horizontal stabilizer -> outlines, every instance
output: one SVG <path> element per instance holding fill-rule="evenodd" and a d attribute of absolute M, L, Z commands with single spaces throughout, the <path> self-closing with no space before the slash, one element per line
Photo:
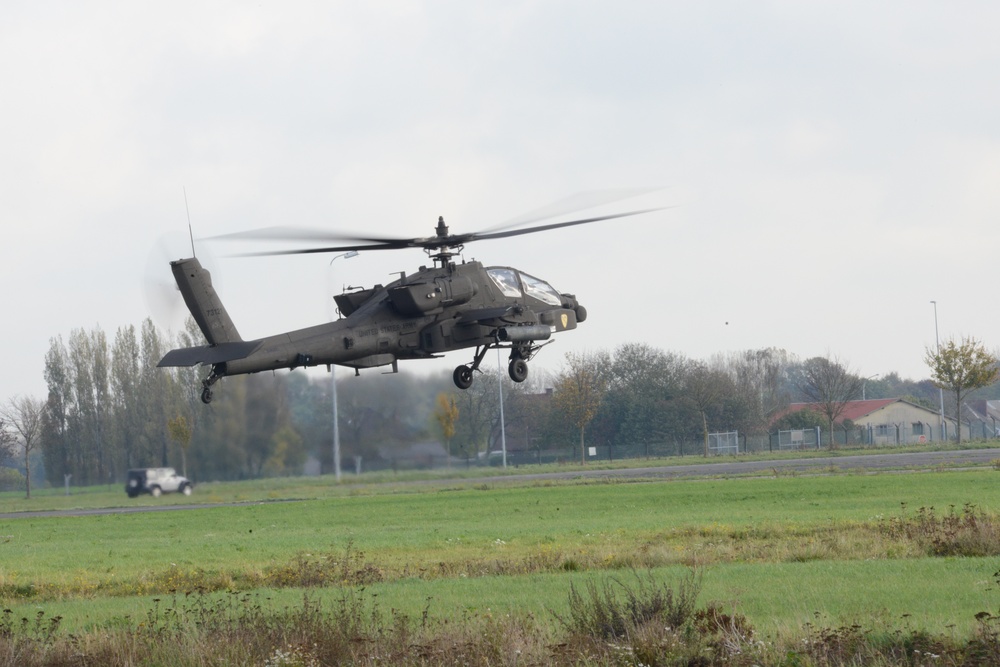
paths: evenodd
<path fill-rule="evenodd" d="M 158 364 L 158 367 L 185 367 L 200 364 L 217 364 L 244 358 L 248 356 L 262 343 L 257 341 L 219 343 L 215 345 L 175 349 L 168 352 Z"/>

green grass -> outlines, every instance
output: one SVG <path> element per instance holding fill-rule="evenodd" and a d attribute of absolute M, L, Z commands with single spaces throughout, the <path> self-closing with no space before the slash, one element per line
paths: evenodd
<path fill-rule="evenodd" d="M 796 635 L 806 623 L 836 626 L 855 622 L 901 628 L 918 628 L 947 635 L 966 636 L 975 628 L 975 615 L 981 611 L 998 611 L 1000 598 L 991 576 L 997 568 L 997 558 L 936 559 L 924 558 L 888 561 L 848 561 L 791 563 L 730 564 L 710 566 L 704 570 L 701 602 L 715 601 L 746 616 L 758 631 L 766 635 Z M 364 590 L 385 609 L 395 609 L 412 617 L 419 617 L 425 609 L 438 618 L 457 620 L 468 614 L 532 614 L 547 624 L 553 620 L 552 613 L 566 614 L 569 586 L 608 575 L 601 572 L 578 572 L 429 580 L 407 579 L 368 585 Z M 63 629 L 71 633 L 122 624 L 127 617 L 133 625 L 143 621 L 158 599 L 161 608 L 186 602 L 184 593 L 109 598 L 78 598 L 37 603 L 4 604 L 18 617 L 32 618 L 41 609 L 48 617 L 61 616 Z M 272 609 L 292 607 L 301 602 L 303 591 L 298 589 L 258 589 L 255 599 Z M 329 605 L 342 594 L 340 588 L 311 589 L 308 595 Z M 656 579 L 679 578 L 688 570 L 682 567 L 652 569 Z M 632 573 L 618 570 L 611 575 L 631 582 Z M 215 600 L 230 595 L 222 592 L 209 595 Z"/>
<path fill-rule="evenodd" d="M 290 573 L 308 571 L 329 585 L 311 591 L 330 600 L 338 594 L 337 582 L 364 583 L 384 606 L 418 616 L 424 608 L 453 617 L 472 611 L 531 612 L 544 619 L 564 606 L 571 582 L 609 574 L 628 578 L 630 567 L 651 567 L 657 576 L 675 575 L 696 562 L 704 567 L 704 599 L 718 600 L 744 614 L 761 630 L 793 634 L 818 613 L 830 625 L 865 620 L 946 632 L 970 633 L 976 612 L 1000 609 L 992 574 L 1000 567 L 1000 553 L 974 558 L 931 558 L 915 543 L 881 530 L 893 519 L 932 505 L 940 515 L 971 502 L 990 517 L 1000 509 L 1000 472 L 983 469 L 975 471 L 623 483 L 442 484 L 339 488 L 318 499 L 157 513 L 0 519 L 0 593 L 4 606 L 21 616 L 60 615 L 68 631 L 146 615 L 155 596 L 165 605 L 173 589 L 182 595 L 200 588 L 253 590 L 275 605 L 290 605 L 301 599 L 301 589 L 271 587 Z M 256 494 L 307 498 L 313 482 L 262 482 Z M 198 490 L 220 498 L 250 497 L 253 485 L 242 483 Z M 198 501 L 198 495 L 142 502 Z"/>
<path fill-rule="evenodd" d="M 156 500 L 146 495 L 131 500 L 125 496 L 123 483 L 90 487 L 72 487 L 68 497 L 62 487 L 32 490 L 32 498 L 26 499 L 21 491 L 0 492 L 0 513 L 55 510 L 147 506 L 158 506 L 164 504 L 209 504 L 270 501 L 285 499 L 318 499 L 338 497 L 355 493 L 412 492 L 413 484 L 450 485 L 458 487 L 479 483 L 484 478 L 515 478 L 520 475 L 540 473 L 630 469 L 663 466 L 685 466 L 734 461 L 777 461 L 794 459 L 837 458 L 860 455 L 954 450 L 954 446 L 927 444 L 895 447 L 852 448 L 757 453 L 705 458 L 694 456 L 604 461 L 582 465 L 577 463 L 529 465 L 504 469 L 496 466 L 427 471 L 373 472 L 360 475 L 344 474 L 341 484 L 335 484 L 331 476 L 276 478 L 234 482 L 213 482 L 197 484 L 193 496 L 169 495 Z M 962 449 L 982 449 L 996 447 L 996 441 L 975 441 L 962 444 Z M 817 467 L 817 473 L 845 471 L 827 470 Z M 503 485 L 504 481 L 491 479 L 490 484 Z M 788 472 L 789 477 L 800 473 Z"/>

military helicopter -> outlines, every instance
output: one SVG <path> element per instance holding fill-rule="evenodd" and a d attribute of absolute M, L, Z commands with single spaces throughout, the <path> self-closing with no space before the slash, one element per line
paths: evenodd
<path fill-rule="evenodd" d="M 209 345 L 170 350 L 157 365 L 161 367 L 211 366 L 211 372 L 202 382 L 201 401 L 211 403 L 213 385 L 223 377 L 272 370 L 335 364 L 356 370 L 386 366 L 398 373 L 398 360 L 437 358 L 450 351 L 476 348 L 471 362 L 455 367 L 452 380 L 459 389 L 468 389 L 489 349 L 509 349 L 509 378 L 518 383 L 528 378 L 528 363 L 555 333 L 574 329 L 587 318 L 587 312 L 574 295 L 557 291 L 547 282 L 510 266 L 485 266 L 477 261 L 455 262 L 468 242 L 516 236 L 658 211 L 654 208 L 504 231 L 453 234 L 440 216 L 433 236 L 424 238 L 356 237 L 288 229 L 285 238 L 349 241 L 347 245 L 249 253 L 243 256 L 262 256 L 421 248 L 432 258 L 433 267 L 424 266 L 385 285 L 345 292 L 334 297 L 342 318 L 332 322 L 249 341 L 243 340 L 213 287 L 210 272 L 194 257 L 170 262 L 172 273 L 185 302 Z M 281 238 L 282 229 L 271 229 L 227 235 L 231 238 Z"/>

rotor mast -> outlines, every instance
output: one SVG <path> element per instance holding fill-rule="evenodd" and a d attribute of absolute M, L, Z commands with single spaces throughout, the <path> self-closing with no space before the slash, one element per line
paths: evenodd
<path fill-rule="evenodd" d="M 451 258 L 461 253 L 464 248 L 463 244 L 455 242 L 453 237 L 449 234 L 449 229 L 444 220 L 443 216 L 439 216 L 436 228 L 436 241 L 426 247 L 425 250 L 435 263 L 444 269 L 448 268 L 451 263 Z"/>

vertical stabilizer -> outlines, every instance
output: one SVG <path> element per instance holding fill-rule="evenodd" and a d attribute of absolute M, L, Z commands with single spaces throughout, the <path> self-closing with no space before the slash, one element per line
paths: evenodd
<path fill-rule="evenodd" d="M 171 266 L 176 282 L 188 308 L 210 345 L 216 345 L 222 343 L 243 341 L 213 287 L 210 272 L 202 267 L 197 258 L 191 258 L 171 262 Z"/>

